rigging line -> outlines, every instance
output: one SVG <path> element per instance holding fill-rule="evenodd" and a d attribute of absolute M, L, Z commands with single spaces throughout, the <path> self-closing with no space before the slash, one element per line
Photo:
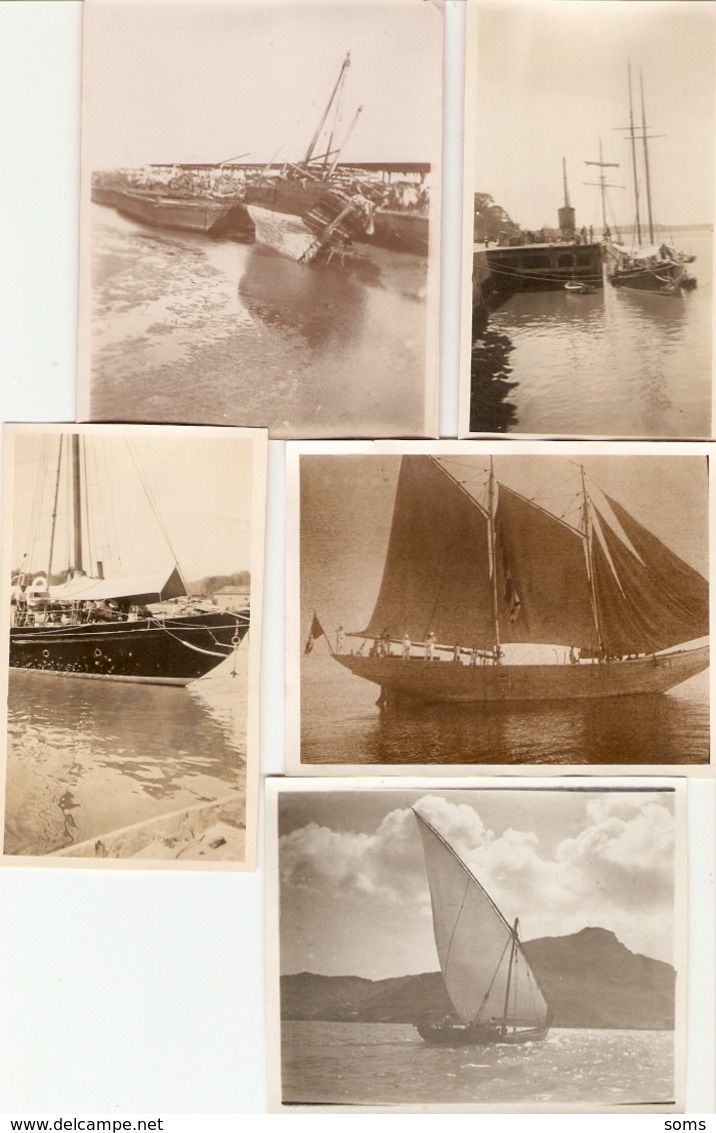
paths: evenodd
<path fill-rule="evenodd" d="M 33 495 L 29 531 L 25 536 L 26 547 L 23 556 L 26 571 L 31 565 L 34 571 L 39 535 L 40 516 L 43 510 L 43 504 L 45 487 L 48 481 L 50 435 L 44 435 L 42 439 Z"/>
<path fill-rule="evenodd" d="M 583 538 L 583 533 L 581 530 L 533 500 L 498 480 L 499 488 L 525 501 L 551 519 Z"/>
<path fill-rule="evenodd" d="M 165 629 L 167 634 L 182 645 L 191 650 L 199 653 L 224 659 L 229 657 L 234 647 L 228 645 L 226 653 L 219 653 L 214 650 L 209 650 L 198 646 L 184 640 L 171 633 L 170 631 Z"/>
<path fill-rule="evenodd" d="M 486 991 L 474 1018 L 474 1022 L 478 1021 L 481 1013 L 488 1000 L 508 949 L 511 945 L 511 940 L 509 937 L 506 941 Z"/>
<path fill-rule="evenodd" d="M 157 507 L 153 494 L 149 485 L 145 478 L 137 457 L 128 437 L 125 437 L 126 446 L 151 508 L 160 530 L 173 557 L 175 565 L 178 567 L 178 558 L 175 551 L 164 523 Z"/>
<path fill-rule="evenodd" d="M 490 273 L 510 278 L 556 284 L 567 282 L 567 278 L 560 275 L 556 277 L 554 272 L 566 272 L 572 269 L 566 267 L 553 269 L 553 275 L 542 275 L 529 271 L 517 269 L 498 268 L 493 264 L 489 264 Z M 604 278 L 602 274 L 585 274 L 580 273 L 579 282 L 590 282 L 596 284 Z"/>
<path fill-rule="evenodd" d="M 464 487 L 463 483 L 459 481 L 449 469 L 442 465 L 435 456 L 429 454 L 429 459 L 433 461 L 436 465 L 451 481 L 470 501 L 484 516 L 488 517 L 488 510 Z"/>
<path fill-rule="evenodd" d="M 465 888 L 460 905 L 454 923 L 447 949 L 445 960 L 445 969 L 447 969 L 454 939 L 469 889 L 470 878 L 467 876 L 465 884 Z"/>
<path fill-rule="evenodd" d="M 425 818 L 413 807 L 411 807 L 416 816 L 432 833 L 455 860 L 461 868 L 474 882 L 478 887 L 483 896 L 490 905 L 510 935 L 513 931 L 506 919 L 488 893 L 470 869 L 462 860 L 450 844 L 429 821 Z"/>

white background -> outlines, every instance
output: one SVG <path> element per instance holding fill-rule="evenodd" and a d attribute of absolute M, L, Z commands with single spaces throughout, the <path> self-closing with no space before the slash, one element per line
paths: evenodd
<path fill-rule="evenodd" d="M 0 872 L 0 1114 L 249 1114 L 265 1110 L 263 978 L 263 850 L 259 845 L 259 872 L 253 876 L 5 869 Z M 75 0 L 8 0 L 0 5 L 0 168 L 0 414 L 4 420 L 73 420 L 74 414 L 78 216 L 81 4 Z M 712 1113 L 714 969 L 713 933 L 714 783 L 700 783 L 692 801 L 690 918 L 700 947 L 691 950 L 690 1113 Z M 280 444 L 271 445 L 269 479 L 269 539 L 266 564 L 261 764 L 263 773 L 279 774 L 283 766 L 283 454 Z M 450 176 L 445 196 L 452 210 L 444 231 L 451 277 L 443 283 L 444 326 L 451 343 L 444 347 L 443 435 L 454 435 L 456 414 L 460 168 L 459 125 L 453 126 L 444 165 Z M 460 110 L 462 10 L 460 0 L 448 0 L 449 35 L 446 100 L 457 124 Z M 663 1130 L 663 1118 L 633 1119 Z M 188 1122 L 181 1129 L 208 1127 L 202 1121 Z"/>

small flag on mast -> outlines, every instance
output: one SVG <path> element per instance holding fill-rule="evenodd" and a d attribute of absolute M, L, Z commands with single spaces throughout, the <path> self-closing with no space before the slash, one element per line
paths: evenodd
<path fill-rule="evenodd" d="M 316 640 L 323 636 L 327 636 L 314 610 L 311 626 L 304 650 L 304 654 L 311 654 Z"/>

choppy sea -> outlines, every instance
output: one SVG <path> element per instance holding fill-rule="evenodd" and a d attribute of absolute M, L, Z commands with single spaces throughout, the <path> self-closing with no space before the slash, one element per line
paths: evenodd
<path fill-rule="evenodd" d="M 669 1103 L 674 1097 L 674 1039 L 673 1032 L 553 1029 L 545 1041 L 513 1047 L 496 1046 L 453 1049 L 426 1045 L 412 1026 L 400 1024 L 292 1022 L 282 1023 L 282 1096 L 284 1103 L 380 1105 L 466 1105 L 595 1106 Z"/>

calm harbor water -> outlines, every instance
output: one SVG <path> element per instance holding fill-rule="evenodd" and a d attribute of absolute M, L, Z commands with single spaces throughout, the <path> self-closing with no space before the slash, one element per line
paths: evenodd
<path fill-rule="evenodd" d="M 427 1046 L 411 1025 L 311 1022 L 282 1022 L 282 1087 L 284 1103 L 383 1104 L 401 1105 L 440 1104 L 465 1105 L 609 1105 L 669 1102 L 673 1097 L 673 1036 L 671 1032 L 553 1029 L 545 1041 L 516 1047 L 478 1047 L 453 1049 Z"/>
<path fill-rule="evenodd" d="M 687 269 L 698 278 L 698 288 L 677 298 L 607 286 L 590 295 L 574 295 L 563 291 L 527 292 L 513 296 L 489 318 L 490 330 L 506 335 L 513 347 L 508 356 L 509 381 L 518 383 L 505 398 L 515 409 L 514 417 L 505 413 L 497 431 L 537 434 L 695 438 L 711 436 L 711 346 L 713 307 L 712 278 L 712 233 L 700 231 L 678 233 L 677 246 L 697 254 L 697 261 Z M 479 408 L 472 406 L 472 429 L 480 431 Z"/>
<path fill-rule="evenodd" d="M 231 659 L 220 666 L 213 675 L 184 688 L 73 679 L 56 674 L 10 669 L 8 711 L 8 747 L 4 853 L 41 856 L 104 833 L 246 790 L 246 735 L 248 643 L 238 652 L 237 677 L 231 678 Z"/>
<path fill-rule="evenodd" d="M 329 657 L 311 654 L 302 664 L 302 762 L 337 764 L 365 763 L 406 764 L 657 764 L 708 763 L 709 750 L 708 672 L 702 673 L 663 695 L 614 698 L 607 701 L 570 701 L 478 707 L 467 705 L 441 705 L 404 709 L 380 710 L 376 705 L 379 687 L 352 675 Z"/>
<path fill-rule="evenodd" d="M 426 263 L 417 257 L 374 248 L 343 266 L 299 265 L 260 245 L 213 240 L 203 236 L 148 227 L 121 216 L 112 209 L 93 204 L 92 244 L 93 264 L 91 419 L 104 421 L 181 422 L 270 426 L 273 436 L 383 436 L 425 433 Z"/>

